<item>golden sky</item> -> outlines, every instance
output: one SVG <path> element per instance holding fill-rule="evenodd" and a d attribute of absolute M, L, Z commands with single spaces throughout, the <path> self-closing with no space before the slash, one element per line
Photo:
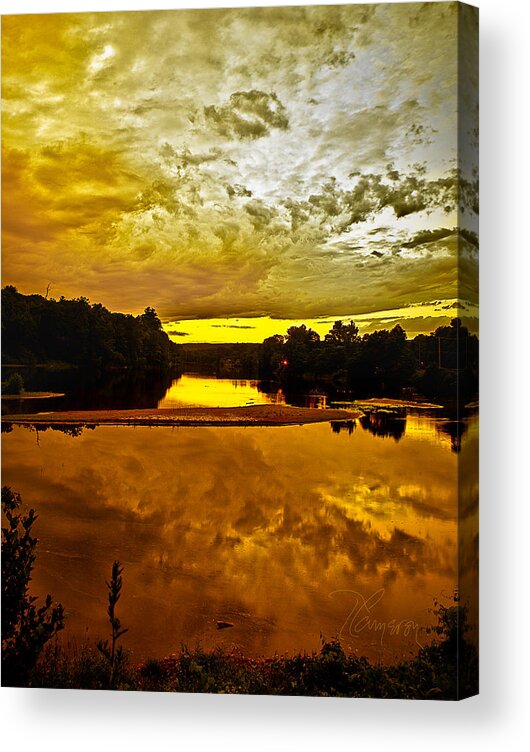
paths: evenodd
<path fill-rule="evenodd" d="M 195 321 L 195 329 L 224 322 L 227 339 L 244 339 L 233 320 L 276 319 L 317 321 L 398 309 L 404 319 L 449 315 L 441 306 L 474 296 L 468 280 L 477 257 L 476 178 L 474 162 L 459 161 L 466 182 L 457 187 L 457 8 L 455 3 L 406 4 L 13 16 L 2 17 L 2 212 L 3 284 L 15 284 L 23 293 L 44 292 L 50 283 L 52 297 L 84 295 L 115 310 L 137 313 L 153 305 L 169 329 L 178 331 L 182 321 Z M 468 127 L 459 133 L 463 150 L 477 138 L 471 79 L 461 86 L 460 113 Z M 463 49 L 462 71 L 474 49 Z M 464 272 L 458 285 L 457 252 Z"/>

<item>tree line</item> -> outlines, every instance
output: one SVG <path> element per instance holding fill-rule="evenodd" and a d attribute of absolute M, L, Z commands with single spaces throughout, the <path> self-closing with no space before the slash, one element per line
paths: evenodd
<path fill-rule="evenodd" d="M 338 392 L 350 393 L 354 396 L 377 395 L 396 395 L 406 388 L 414 389 L 425 395 L 448 399 L 457 398 L 457 388 L 461 397 L 469 397 L 478 393 L 478 337 L 470 334 L 459 318 L 454 318 L 449 325 L 440 327 L 430 334 L 421 334 L 410 340 L 401 326 L 397 325 L 390 330 L 381 330 L 361 336 L 355 323 L 337 320 L 322 340 L 318 333 L 305 325 L 290 327 L 285 336 L 277 334 L 265 339 L 260 352 L 260 378 L 278 381 L 288 387 L 314 382 L 329 386 Z"/>
<path fill-rule="evenodd" d="M 356 397 L 384 395 L 397 396 L 405 389 L 412 389 L 426 396 L 456 400 L 457 388 L 461 397 L 470 398 L 478 394 L 478 337 L 471 334 L 458 317 L 429 334 L 421 334 L 410 340 L 400 325 L 361 336 L 355 323 L 337 320 L 324 337 L 305 325 L 289 327 L 286 335 L 277 334 L 265 339 L 262 344 L 180 345 L 173 343 L 164 331 L 155 310 L 149 307 L 140 315 L 112 313 L 101 304 L 92 304 L 84 297 L 69 300 L 63 297 L 57 300 L 37 295 L 22 295 L 14 286 L 6 286 L 2 292 L 2 359 L 4 364 L 49 365 L 58 363 L 89 368 L 94 372 L 125 368 L 136 371 L 203 370 L 225 377 L 255 377 L 276 382 L 295 392 L 315 384 L 335 393 Z"/>
<path fill-rule="evenodd" d="M 5 286 L 2 291 L 2 360 L 4 364 L 47 365 L 57 363 L 102 370 L 116 368 L 132 368 L 142 370 L 163 370 L 179 365 L 180 349 L 162 329 L 161 322 L 153 308 L 147 307 L 143 314 L 137 316 L 111 312 L 100 303 L 92 304 L 84 297 L 73 299 L 49 299 L 40 295 L 23 295 L 13 286 Z"/>

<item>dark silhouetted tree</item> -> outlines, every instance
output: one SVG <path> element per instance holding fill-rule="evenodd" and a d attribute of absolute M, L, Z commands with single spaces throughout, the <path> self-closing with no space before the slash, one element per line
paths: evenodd
<path fill-rule="evenodd" d="M 337 320 L 334 324 L 329 333 L 325 335 L 325 342 L 346 347 L 353 345 L 360 340 L 358 336 L 359 330 L 355 323 L 351 320 L 348 324 L 344 324 L 341 320 Z"/>
<path fill-rule="evenodd" d="M 154 309 L 149 307 L 139 316 L 110 312 L 100 304 L 91 305 L 87 298 L 82 297 L 72 300 L 62 297 L 58 300 L 48 299 L 38 295 L 23 296 L 11 285 L 2 290 L 2 357 L 4 363 L 41 364 L 56 362 L 88 367 L 94 370 L 122 368 L 131 368 L 160 371 L 178 365 L 180 358 L 180 348 L 168 338 Z"/>

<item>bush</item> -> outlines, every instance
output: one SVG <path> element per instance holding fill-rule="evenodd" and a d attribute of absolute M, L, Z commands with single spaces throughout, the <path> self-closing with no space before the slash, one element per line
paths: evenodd
<path fill-rule="evenodd" d="M 62 606 L 55 606 L 51 612 L 51 596 L 47 597 L 44 606 L 37 610 L 27 592 L 36 541 L 29 534 L 36 517 L 33 509 L 25 516 L 18 513 L 21 498 L 6 487 L 2 491 L 2 504 L 9 526 L 2 531 L 3 558 L 2 563 L 3 586 L 2 605 L 3 654 L 2 663 L 5 684 L 54 688 L 101 689 L 318 696 L 453 700 L 471 696 L 478 692 L 478 654 L 475 646 L 465 638 L 469 630 L 467 608 L 457 603 L 448 607 L 435 603 L 436 626 L 427 629 L 435 638 L 412 659 L 395 665 L 374 664 L 367 659 L 346 652 L 338 639 L 323 640 L 319 653 L 254 658 L 245 656 L 238 651 L 191 649 L 183 645 L 179 654 L 160 659 L 152 658 L 140 665 L 132 666 L 127 653 L 116 643 L 126 632 L 116 614 L 116 607 L 121 595 L 123 570 L 118 560 L 113 563 L 108 589 L 108 616 L 111 629 L 110 639 L 93 644 L 85 643 L 80 651 L 65 650 L 58 640 L 46 647 L 37 663 L 42 647 L 63 627 Z"/>
<path fill-rule="evenodd" d="M 24 391 L 24 382 L 22 377 L 17 371 L 9 376 L 3 385 L 3 390 L 4 394 L 22 394 Z"/>
<path fill-rule="evenodd" d="M 2 512 L 7 524 L 1 531 L 2 555 L 2 612 L 1 617 L 2 639 L 2 686 L 27 686 L 31 672 L 35 666 L 43 647 L 64 626 L 63 609 L 62 604 L 52 605 L 52 597 L 48 594 L 43 605 L 38 608 L 36 604 L 37 598 L 29 594 L 29 585 L 35 558 L 35 548 L 38 540 L 30 535 L 37 517 L 34 510 L 22 511 L 22 502 L 19 494 L 4 486 L 1 492 Z"/>
<path fill-rule="evenodd" d="M 127 662 L 127 657 L 123 650 L 122 646 L 117 647 L 117 641 L 129 630 L 122 627 L 120 619 L 116 615 L 115 610 L 121 594 L 122 584 L 122 576 L 123 569 L 119 561 L 115 560 L 112 567 L 111 574 L 111 579 L 106 583 L 108 590 L 108 605 L 107 612 L 111 628 L 111 640 L 101 640 L 97 642 L 97 647 L 100 653 L 105 659 L 108 665 L 109 671 L 109 676 L 108 685 L 110 689 L 114 689 Z"/>
<path fill-rule="evenodd" d="M 184 645 L 179 653 L 162 659 L 151 658 L 137 667 L 123 663 L 113 685 L 118 689 L 150 691 L 312 696 L 357 697 L 452 700 L 470 696 L 478 691 L 478 658 L 476 648 L 464 639 L 466 632 L 466 608 L 457 605 L 446 608 L 441 606 L 435 611 L 439 624 L 430 630 L 437 636 L 432 643 L 421 649 L 415 658 L 395 665 L 373 664 L 366 658 L 346 653 L 338 640 L 323 641 L 320 652 L 291 656 L 277 655 L 267 658 L 250 658 L 236 650 L 226 651 L 220 648 L 208 651 L 198 647 L 192 650 Z M 109 661 L 86 643 L 81 652 L 67 654 L 57 645 L 49 647 L 44 653 L 33 678 L 33 686 L 65 688 L 108 688 Z"/>

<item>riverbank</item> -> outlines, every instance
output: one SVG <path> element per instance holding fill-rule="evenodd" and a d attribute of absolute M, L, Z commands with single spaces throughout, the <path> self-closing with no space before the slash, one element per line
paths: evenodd
<path fill-rule="evenodd" d="M 184 645 L 178 653 L 161 659 L 152 658 L 140 664 L 133 665 L 125 651 L 113 687 L 120 690 L 139 691 L 272 695 L 454 700 L 471 696 L 478 692 L 478 658 L 476 649 L 465 637 L 467 613 L 464 607 L 453 606 L 449 608 L 440 607 L 436 610 L 438 625 L 432 628 L 433 641 L 419 650 L 416 656 L 393 665 L 372 662 L 344 648 L 337 639 L 323 642 L 319 652 L 252 658 L 237 650 L 189 648 Z M 109 665 L 93 643 L 85 642 L 80 648 L 72 647 L 68 650 L 59 641 L 46 647 L 28 686 L 44 688 L 83 689 L 109 689 Z"/>
<path fill-rule="evenodd" d="M 418 410 L 443 410 L 444 406 L 439 404 L 426 401 L 412 400 L 406 400 L 390 398 L 372 398 L 364 400 L 357 400 L 352 403 L 354 406 L 362 410 L 381 410 L 404 409 L 406 408 Z"/>
<path fill-rule="evenodd" d="M 39 392 L 23 392 L 19 394 L 2 394 L 1 399 L 4 400 L 23 400 L 44 399 L 64 397 L 66 393 L 50 392 L 41 391 Z"/>
<path fill-rule="evenodd" d="M 156 409 L 104 410 L 54 412 L 44 412 L 33 414 L 8 415 L 2 416 L 2 422 L 20 425 L 85 425 L 190 426 L 198 425 L 209 426 L 235 425 L 240 426 L 267 426 L 298 425 L 310 423 L 351 420 L 360 416 L 362 412 L 352 409 L 328 409 L 304 408 L 281 405 L 267 404 L 241 407 L 196 407 Z"/>

